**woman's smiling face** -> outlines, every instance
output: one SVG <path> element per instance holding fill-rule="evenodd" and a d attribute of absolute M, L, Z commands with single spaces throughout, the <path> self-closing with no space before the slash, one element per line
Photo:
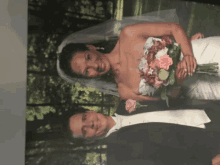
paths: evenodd
<path fill-rule="evenodd" d="M 86 46 L 90 49 L 90 50 L 82 52 L 77 52 L 73 57 L 71 63 L 71 67 L 74 72 L 78 74 L 83 75 L 87 77 L 97 77 L 106 74 L 110 69 L 110 64 L 106 57 L 101 53 L 97 51 L 95 47 L 91 45 Z"/>

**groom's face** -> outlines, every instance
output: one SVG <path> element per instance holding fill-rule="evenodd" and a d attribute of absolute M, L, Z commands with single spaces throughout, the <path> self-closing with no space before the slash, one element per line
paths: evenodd
<path fill-rule="evenodd" d="M 69 125 L 70 123 L 70 128 L 73 134 L 77 136 L 82 136 L 85 138 L 99 138 L 105 136 L 109 129 L 106 116 L 102 115 L 104 114 L 93 112 L 95 111 L 87 111 L 86 113 L 82 113 L 74 115 L 70 118 Z"/>

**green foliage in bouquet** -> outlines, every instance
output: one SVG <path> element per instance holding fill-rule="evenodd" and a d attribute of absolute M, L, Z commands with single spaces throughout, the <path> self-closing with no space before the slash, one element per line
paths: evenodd
<path fill-rule="evenodd" d="M 173 63 L 169 68 L 168 73 L 169 71 L 168 81 L 168 85 L 163 87 L 161 94 L 161 99 L 166 101 L 168 108 L 169 106 L 169 97 L 171 92 L 177 83 L 175 77 L 175 73 L 176 67 L 178 63 L 180 60 L 181 51 L 181 47 L 179 43 L 178 47 L 174 42 L 172 44 L 167 46 L 168 49 L 167 54 L 172 58 L 173 62 Z"/>

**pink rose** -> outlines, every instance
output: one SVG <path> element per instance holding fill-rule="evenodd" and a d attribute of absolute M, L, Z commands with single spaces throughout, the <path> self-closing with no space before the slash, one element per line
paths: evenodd
<path fill-rule="evenodd" d="M 154 86 L 156 86 L 158 89 L 163 83 L 164 82 L 157 77 L 159 76 L 156 76 Z"/>
<path fill-rule="evenodd" d="M 148 74 L 146 77 L 146 82 L 151 85 L 154 85 L 155 83 L 155 79 L 156 75 L 154 74 L 150 75 L 152 74 Z"/>
<path fill-rule="evenodd" d="M 136 100 L 128 99 L 126 102 L 126 104 L 125 109 L 130 113 L 133 111 L 135 111 L 137 107 L 136 106 Z"/>
<path fill-rule="evenodd" d="M 170 65 L 174 64 L 173 63 L 172 58 L 169 57 L 169 55 L 164 55 L 160 57 L 159 61 L 159 65 L 160 69 L 163 69 L 168 70 Z"/>
<path fill-rule="evenodd" d="M 162 40 L 161 43 L 164 48 L 166 45 L 166 41 L 164 40 Z"/>
<path fill-rule="evenodd" d="M 163 36 L 162 39 L 163 40 L 166 42 L 166 45 L 169 45 L 173 43 L 173 42 L 170 36 Z"/>
<path fill-rule="evenodd" d="M 150 68 L 154 69 L 155 71 L 156 67 L 160 66 L 160 61 L 157 59 L 156 59 L 149 64 Z"/>

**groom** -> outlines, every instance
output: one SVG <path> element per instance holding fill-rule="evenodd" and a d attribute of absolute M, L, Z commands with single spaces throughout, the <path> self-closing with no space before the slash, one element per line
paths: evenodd
<path fill-rule="evenodd" d="M 219 103 L 216 101 L 195 105 L 188 101 L 175 101 L 172 108 L 164 108 L 163 102 L 151 102 L 149 107 L 141 107 L 130 114 L 125 110 L 125 102 L 121 101 L 116 111 L 115 117 L 105 116 L 102 114 L 90 111 L 72 116 L 69 121 L 71 131 L 75 137 L 82 137 L 88 140 L 94 140 L 105 137 L 108 145 L 107 150 L 108 150 L 107 157 L 108 164 L 126 164 L 130 163 L 145 164 L 150 162 L 163 165 L 177 165 L 183 163 L 191 163 L 194 161 L 203 165 L 212 164 L 212 159 L 219 153 L 220 135 L 220 118 Z"/>

